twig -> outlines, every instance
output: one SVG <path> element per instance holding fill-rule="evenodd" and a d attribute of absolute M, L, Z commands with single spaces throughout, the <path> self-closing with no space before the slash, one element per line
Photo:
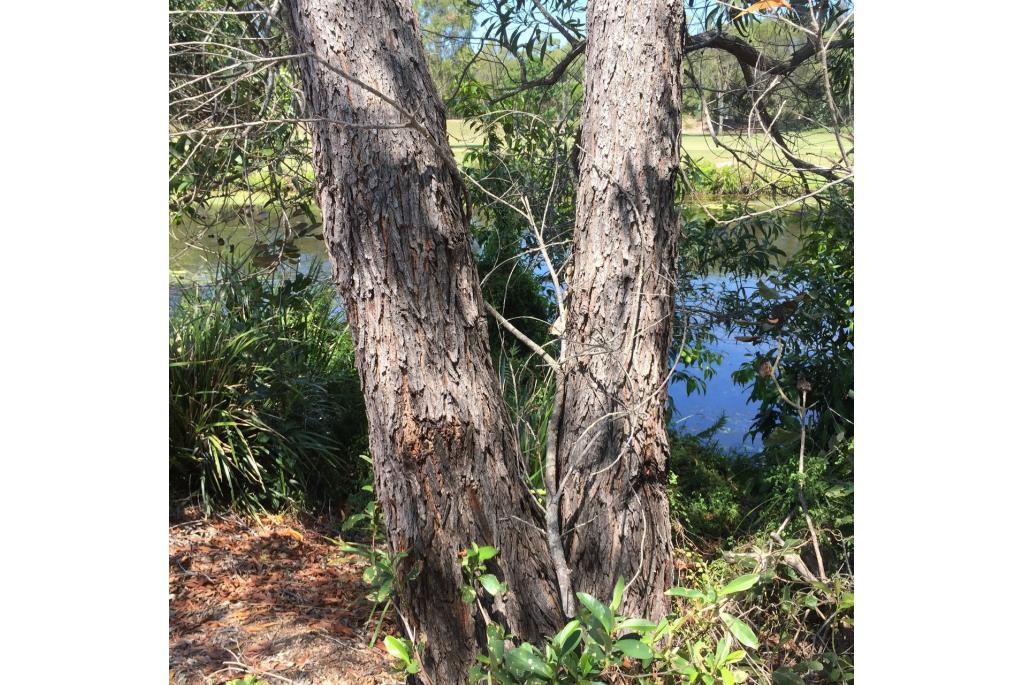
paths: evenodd
<path fill-rule="evenodd" d="M 811 538 L 818 566 L 819 576 L 822 581 L 826 581 L 826 575 L 815 528 L 811 518 L 804 494 L 804 464 L 806 429 L 806 390 L 801 392 L 800 415 L 800 421 L 801 425 L 799 459 L 799 487 L 798 498 L 802 508 Z"/>

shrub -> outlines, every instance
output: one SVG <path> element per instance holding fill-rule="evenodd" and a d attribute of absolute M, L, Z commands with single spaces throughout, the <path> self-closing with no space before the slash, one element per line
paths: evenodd
<path fill-rule="evenodd" d="M 276 510 L 300 504 L 326 504 L 358 488 L 359 454 L 366 446 L 365 412 L 353 359 L 353 346 L 330 285 L 320 280 L 318 267 L 309 275 L 278 270 L 271 273 L 233 264 L 219 266 L 212 286 L 186 288 L 170 312 L 170 471 L 172 488 L 199 500 L 207 512 L 216 504 L 237 506 L 247 511 Z"/>
<path fill-rule="evenodd" d="M 755 478 L 756 460 L 748 455 L 729 453 L 710 437 L 720 428 L 721 420 L 697 435 L 674 434 L 670 436 L 669 480 L 667 491 L 673 516 L 682 522 L 687 537 L 702 539 L 705 543 L 731 541 L 742 521 L 744 513 L 753 506 L 748 493 L 751 481 Z"/>

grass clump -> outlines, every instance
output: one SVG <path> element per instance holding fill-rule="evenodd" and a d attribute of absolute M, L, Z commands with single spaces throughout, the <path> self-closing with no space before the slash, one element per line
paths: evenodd
<path fill-rule="evenodd" d="M 319 268 L 310 274 L 256 271 L 251 266 L 219 265 L 213 285 L 184 289 L 170 313 L 169 339 L 170 475 L 172 492 L 200 503 L 207 512 L 221 504 L 252 512 L 330 504 L 358 488 L 361 463 L 357 456 L 366 447 L 366 417 L 354 363 L 352 342 L 330 286 L 318 278 Z"/>

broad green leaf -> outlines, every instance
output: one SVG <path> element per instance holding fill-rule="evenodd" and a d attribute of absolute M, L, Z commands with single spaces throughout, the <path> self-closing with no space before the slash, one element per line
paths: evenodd
<path fill-rule="evenodd" d="M 479 561 L 484 562 L 498 555 L 498 550 L 491 546 L 485 546 L 479 548 L 477 553 Z"/>
<path fill-rule="evenodd" d="M 506 653 L 505 662 L 514 669 L 518 670 L 525 674 L 532 674 L 550 678 L 555 674 L 547 663 L 543 661 L 539 654 L 533 649 L 531 645 L 526 644 L 511 650 Z"/>
<path fill-rule="evenodd" d="M 838 609 L 844 609 L 849 608 L 854 606 L 854 594 L 847 592 L 841 595 L 838 605 Z"/>
<path fill-rule="evenodd" d="M 621 575 L 618 579 L 614 588 L 612 601 L 609 607 L 613 612 L 617 610 L 621 603 L 623 597 L 625 585 L 623 577 Z"/>
<path fill-rule="evenodd" d="M 505 648 L 504 645 L 504 638 L 499 628 L 492 623 L 487 625 L 486 633 L 487 631 L 488 650 L 494 666 L 500 665 L 504 657 Z"/>
<path fill-rule="evenodd" d="M 735 578 L 719 591 L 719 595 L 727 595 L 748 590 L 756 584 L 760 578 L 760 574 L 747 574 Z"/>
<path fill-rule="evenodd" d="M 613 616 L 611 610 L 590 594 L 583 592 L 576 593 L 578 599 L 587 609 L 600 623 L 607 633 L 611 634 L 613 627 Z"/>
<path fill-rule="evenodd" d="M 649 646 L 638 640 L 632 639 L 623 639 L 614 643 L 614 647 L 624 654 L 633 658 L 644 660 L 653 658 L 653 652 Z"/>
<path fill-rule="evenodd" d="M 461 588 L 461 593 L 463 602 L 467 604 L 472 604 L 476 598 L 476 594 L 474 590 L 471 586 L 467 585 L 463 585 Z"/>
<path fill-rule="evenodd" d="M 577 646 L 582 636 L 582 632 L 579 620 L 573 619 L 554 636 L 551 641 L 556 650 L 561 654 L 571 651 Z"/>
<path fill-rule="evenodd" d="M 484 574 L 479 577 L 479 581 L 486 591 L 493 596 L 495 596 L 505 591 L 505 585 L 498 580 L 497 577 L 492 574 Z"/>
<path fill-rule="evenodd" d="M 402 660 L 408 666 L 410 662 L 408 649 L 403 641 L 388 634 L 383 640 L 386 651 L 393 657 Z"/>
<path fill-rule="evenodd" d="M 632 618 L 624 621 L 618 624 L 615 629 L 616 632 L 627 631 L 642 633 L 650 632 L 658 628 L 658 624 L 652 622 L 644 619 Z"/>
<path fill-rule="evenodd" d="M 735 679 L 732 673 L 728 668 L 723 667 L 719 669 L 723 685 L 735 685 Z"/>
<path fill-rule="evenodd" d="M 757 648 L 759 643 L 753 631 L 748 625 L 738 618 L 726 612 L 722 611 L 720 615 L 723 620 L 730 631 L 741 644 L 751 648 Z"/>

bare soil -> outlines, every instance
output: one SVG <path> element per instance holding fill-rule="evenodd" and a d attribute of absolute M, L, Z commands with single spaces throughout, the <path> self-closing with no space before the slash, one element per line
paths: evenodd
<path fill-rule="evenodd" d="M 376 625 L 367 625 L 373 605 L 365 598 L 368 590 L 360 579 L 366 563 L 355 555 L 341 553 L 327 538 L 338 530 L 328 522 L 304 520 L 293 516 L 264 518 L 261 522 L 232 515 L 205 519 L 189 511 L 184 521 L 169 528 L 169 681 L 176 685 L 218 685 L 253 674 L 267 683 L 294 683 L 300 685 L 338 685 L 399 682 L 390 669 L 391 660 L 379 639 L 397 629 L 387 620 L 374 647 L 366 646 Z"/>

